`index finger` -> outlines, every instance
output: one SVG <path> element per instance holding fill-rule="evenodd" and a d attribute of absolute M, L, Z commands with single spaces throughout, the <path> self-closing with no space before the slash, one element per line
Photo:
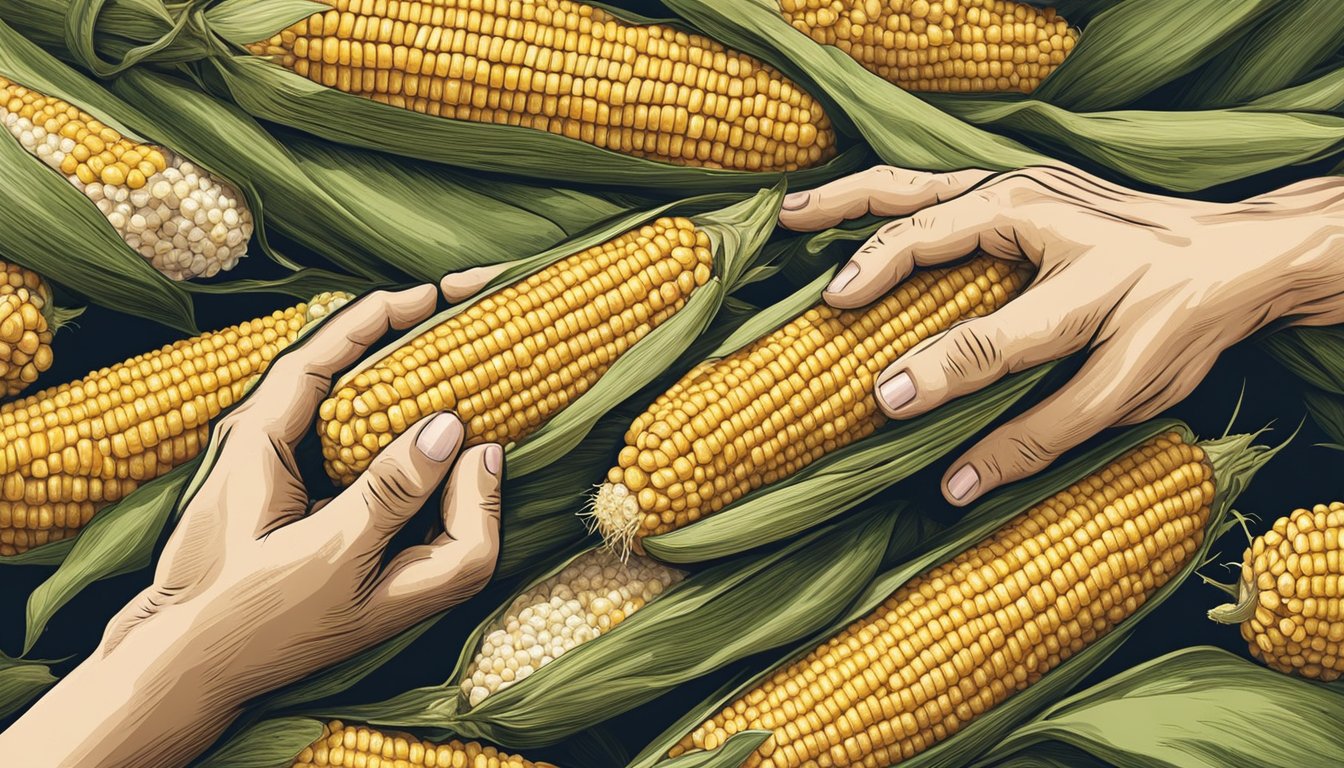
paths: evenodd
<path fill-rule="evenodd" d="M 241 423 L 251 422 L 276 439 L 288 443 L 296 443 L 308 430 L 322 401 L 329 393 L 334 375 L 358 361 L 371 346 L 391 330 L 407 328 L 428 318 L 436 306 L 437 292 L 431 284 L 399 291 L 377 291 L 366 295 L 323 322 L 304 342 L 282 353 L 275 361 L 234 418 Z"/>
<path fill-rule="evenodd" d="M 780 216 L 781 226 L 798 231 L 814 231 L 834 226 L 844 221 L 870 214 L 881 216 L 906 215 L 960 195 L 990 176 L 991 172 L 979 169 L 969 169 L 947 173 L 932 173 L 889 166 L 877 166 L 868 170 L 839 179 L 812 190 L 792 193 L 785 198 Z"/>

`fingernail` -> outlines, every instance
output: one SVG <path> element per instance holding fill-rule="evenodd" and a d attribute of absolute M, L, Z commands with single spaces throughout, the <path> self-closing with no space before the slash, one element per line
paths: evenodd
<path fill-rule="evenodd" d="M 978 487 L 980 480 L 978 473 L 970 464 L 963 466 L 956 471 L 948 481 L 948 491 L 955 500 L 962 500 Z"/>
<path fill-rule="evenodd" d="M 416 448 L 428 458 L 434 461 L 444 461 L 454 452 L 462 439 L 463 433 L 462 424 L 453 413 L 439 413 L 421 431 L 416 439 Z"/>
<path fill-rule="evenodd" d="M 810 199 L 810 192 L 805 191 L 793 193 L 786 195 L 782 202 L 782 210 L 795 211 L 806 207 Z"/>
<path fill-rule="evenodd" d="M 843 291 L 848 284 L 859 274 L 860 268 L 855 262 L 848 262 L 842 269 L 832 280 L 826 289 L 826 293 L 837 293 Z"/>
<path fill-rule="evenodd" d="M 916 392 L 911 376 L 906 372 L 902 371 L 895 376 L 879 384 L 879 394 L 889 409 L 896 410 L 906 405 L 914 399 Z"/>
<path fill-rule="evenodd" d="M 503 454 L 502 447 L 498 444 L 491 443 L 487 445 L 485 449 L 484 461 L 487 471 L 491 474 L 496 476 L 500 475 L 503 465 Z"/>

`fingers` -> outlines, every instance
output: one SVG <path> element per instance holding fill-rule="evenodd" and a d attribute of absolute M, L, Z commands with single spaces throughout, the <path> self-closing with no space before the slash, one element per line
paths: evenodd
<path fill-rule="evenodd" d="M 823 294 L 824 301 L 838 308 L 857 308 L 877 300 L 909 275 L 916 266 L 936 266 L 960 259 L 979 249 L 1007 258 L 1024 255 L 1015 246 L 1017 221 L 1010 217 L 1010 209 L 991 201 L 990 196 L 974 193 L 926 209 L 910 217 L 889 223 L 878 230 L 836 275 Z"/>
<path fill-rule="evenodd" d="M 443 497 L 444 532 L 429 544 L 410 548 L 400 554 L 389 564 L 370 601 L 371 609 L 383 620 L 406 625 L 448 608 L 468 598 L 488 582 L 497 558 L 499 546 L 500 493 L 503 474 L 503 450 L 498 444 L 487 444 L 466 450 L 454 468 Z"/>
<path fill-rule="evenodd" d="M 857 218 L 869 213 L 880 216 L 904 215 L 958 196 L 993 174 L 988 171 L 971 169 L 947 173 L 930 173 L 887 166 L 878 166 L 810 190 L 793 193 L 785 197 L 779 221 L 786 228 L 801 231 L 813 231 L 834 226 L 846 220 Z"/>
<path fill-rule="evenodd" d="M 400 291 L 376 291 L 363 297 L 325 321 L 303 342 L 280 356 L 257 388 L 231 417 L 236 426 L 253 426 L 282 442 L 292 444 L 302 438 L 311 425 L 317 409 L 330 390 L 332 378 L 340 371 L 358 361 L 372 345 L 391 330 L 406 328 L 427 318 L 436 306 L 436 296 L 432 286 L 423 285 Z"/>
<path fill-rule="evenodd" d="M 440 281 L 440 290 L 445 299 L 451 303 L 458 303 L 477 293 L 496 277 L 510 267 L 512 262 L 492 265 L 487 265 L 447 274 Z"/>
<path fill-rule="evenodd" d="M 346 531 L 350 540 L 371 548 L 379 547 L 422 507 L 446 474 L 463 443 L 465 434 L 462 423 L 453 413 L 440 413 L 421 420 L 416 426 L 401 435 L 379 453 L 367 470 L 322 511 L 322 515 L 341 530 Z"/>
<path fill-rule="evenodd" d="M 1095 336 L 1105 316 L 1099 296 L 1094 297 L 1066 273 L 1039 282 L 992 314 L 964 321 L 904 354 L 878 377 L 876 391 L 880 408 L 891 418 L 906 419 L 924 414 L 950 401 L 982 389 L 1009 374 L 1026 370 L 1039 364 L 1071 355 L 1085 348 Z"/>

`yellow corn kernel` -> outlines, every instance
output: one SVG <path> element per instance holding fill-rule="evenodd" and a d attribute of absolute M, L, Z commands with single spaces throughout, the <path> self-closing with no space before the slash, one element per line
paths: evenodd
<path fill-rule="evenodd" d="M 18 393 L 37 380 L 39 374 L 49 369 L 53 361 L 51 344 L 53 331 L 46 316 L 51 302 L 51 290 L 39 274 L 15 264 L 0 260 L 0 393 L 7 397 Z"/>
<path fill-rule="evenodd" d="M 632 546 L 642 554 L 642 538 L 676 530 L 722 509 L 757 488 L 784 479 L 823 456 L 871 434 L 886 421 L 872 394 L 875 377 L 898 357 L 924 339 L 968 317 L 990 313 L 1016 295 L 1029 279 L 1029 268 L 979 256 L 962 266 L 917 273 L 882 300 L 859 310 L 839 310 L 821 303 L 772 333 L 724 359 L 706 362 L 688 373 L 634 421 L 626 434 L 626 443 L 588 513 L 607 541 L 623 551 Z"/>
<path fill-rule="evenodd" d="M 496 748 L 473 742 L 450 741 L 444 744 L 436 744 L 403 734 L 385 733 L 362 726 L 345 725 L 338 720 L 324 725 L 322 736 L 295 758 L 292 768 L 333 768 L 355 766 L 366 768 L 554 768 L 550 763 L 536 762 L 500 752 Z"/>
<path fill-rule="evenodd" d="M 773 733 L 743 766 L 886 766 L 908 759 L 933 746 L 1030 685 L 1121 623 L 1189 562 L 1202 543 L 1214 493 L 1213 474 L 1202 449 L 1170 433 L 1145 443 L 1109 466 L 1021 514 L 984 541 L 904 585 L 874 611 L 797 661 L 778 670 L 689 734 L 670 751 L 673 757 L 695 749 L 715 749 L 736 733 L 759 728 Z"/>
<path fill-rule="evenodd" d="M 455 411 L 467 426 L 467 445 L 496 442 L 506 445 L 524 438 L 587 391 L 625 351 L 682 308 L 693 291 L 711 278 L 713 259 L 708 236 L 685 218 L 663 218 L 595 247 L 574 254 L 488 296 L 423 333 L 342 384 L 319 409 L 319 429 L 327 472 L 337 483 L 350 484 L 382 448 L 422 417 L 443 410 Z"/>
<path fill-rule="evenodd" d="M 819 102 L 770 66 L 705 38 L 664 25 L 632 26 L 597 8 L 569 0 L 436 0 L 420 3 L 376 3 L 365 0 L 320 0 L 333 10 L 317 13 L 266 40 L 250 45 L 249 50 L 319 84 L 404 109 L 452 119 L 531 128 L 579 140 L 612 151 L 678 165 L 756 171 L 787 171 L 816 166 L 834 155 L 836 136 Z"/>
<path fill-rule="evenodd" d="M 837 46 L 872 72 L 909 91 L 949 93 L 1012 92 L 1030 93 L 1061 63 L 1077 44 L 1079 34 L 1052 8 L 1039 9 L 1016 0 L 778 0 L 783 16 L 796 28 L 821 44 Z"/>

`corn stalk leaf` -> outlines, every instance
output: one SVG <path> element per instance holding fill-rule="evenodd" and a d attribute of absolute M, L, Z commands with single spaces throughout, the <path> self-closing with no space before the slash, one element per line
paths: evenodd
<path fill-rule="evenodd" d="M 1308 412 L 1321 429 L 1335 442 L 1329 446 L 1344 451 L 1344 396 L 1332 395 L 1308 390 L 1304 395 L 1305 404 Z"/>
<path fill-rule="evenodd" d="M 1344 397 L 1344 326 L 1293 328 L 1264 337 L 1261 342 L 1273 357 L 1298 377 L 1315 388 Z"/>
<path fill-rule="evenodd" d="M 292 765 L 296 756 L 320 737 L 323 731 L 323 722 L 296 716 L 263 721 L 246 728 L 204 758 L 193 763 L 194 768 L 287 768 Z"/>
<path fill-rule="evenodd" d="M 1044 745 L 1066 744 L 1110 765 L 1128 768 L 1217 768 L 1246 765 L 1280 768 L 1344 763 L 1344 737 L 1337 725 L 1344 716 L 1344 695 L 1339 690 L 1277 673 L 1214 647 L 1196 647 L 1180 650 L 1142 664 L 1054 704 L 1031 721 L 1017 728 L 975 764 L 979 768 L 1002 765 L 1016 756 L 1029 755 Z"/>
<path fill-rule="evenodd" d="M 57 678 L 52 674 L 48 666 L 42 663 L 13 659 L 0 653 L 0 718 L 4 718 L 20 710 L 46 690 L 57 682 Z"/>
<path fill-rule="evenodd" d="M 962 521 L 931 541 L 916 557 L 879 575 L 832 625 L 750 681 L 712 696 L 668 729 L 636 757 L 629 768 L 667 767 L 662 756 L 688 732 L 771 671 L 796 659 L 844 627 L 867 614 L 909 580 L 974 545 L 1031 506 L 1103 467 L 1116 457 L 1156 435 L 1175 429 L 1188 434 L 1187 427 L 1168 421 L 1156 421 L 1130 430 L 1043 474 L 1000 491 L 975 507 Z M 1203 545 L 1180 572 L 1115 629 L 1053 669 L 1033 685 L 962 727 L 955 735 L 902 763 L 902 768 L 918 768 L 963 766 L 998 742 L 1005 735 L 1072 689 L 1122 644 L 1136 624 L 1170 596 L 1206 557 L 1215 537 L 1206 534 Z M 1202 444 L 1213 466 L 1218 489 L 1207 526 L 1209 532 L 1217 531 L 1232 502 L 1254 475 L 1278 450 L 1253 445 L 1254 435 L 1237 435 Z M 726 759 L 707 759 L 703 768 L 732 768 L 738 764 Z"/>
<path fill-rule="evenodd" d="M 459 688 L 486 632 L 512 603 L 511 597 L 468 638 L 453 676 L 444 685 L 415 689 L 379 703 L 340 709 L 334 717 L 389 726 L 428 728 L 523 748 L 550 744 L 653 699 L 679 685 L 732 662 L 805 636 L 830 621 L 872 575 L 887 550 L 896 516 L 889 507 L 877 507 L 760 555 L 727 561 L 694 574 L 608 632 L 564 654 L 515 685 L 495 693 L 469 710 Z M 539 575 L 533 583 L 556 574 L 569 560 Z M 770 598 L 781 593 L 791 596 L 783 605 Z"/>

